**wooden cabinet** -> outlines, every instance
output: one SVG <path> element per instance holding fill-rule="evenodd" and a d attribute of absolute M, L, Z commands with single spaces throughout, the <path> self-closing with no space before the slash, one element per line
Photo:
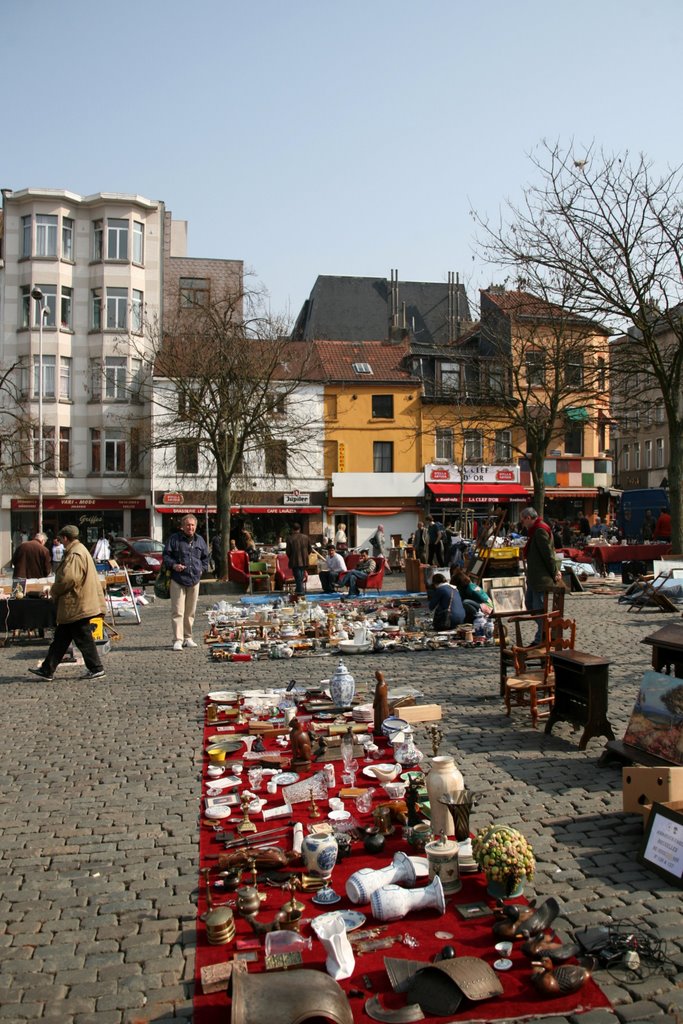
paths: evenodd
<path fill-rule="evenodd" d="M 603 735 L 614 741 L 614 733 L 607 718 L 608 696 L 608 660 L 576 650 L 568 650 L 551 655 L 555 676 L 555 699 L 545 730 L 548 735 L 556 721 L 567 721 L 578 727 L 584 726 L 578 749 L 584 750 L 590 737 Z"/>

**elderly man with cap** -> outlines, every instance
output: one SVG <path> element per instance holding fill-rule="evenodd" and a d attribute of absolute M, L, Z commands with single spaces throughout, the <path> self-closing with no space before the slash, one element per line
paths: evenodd
<path fill-rule="evenodd" d="M 84 679 L 101 679 L 105 674 L 92 633 L 91 618 L 105 614 L 106 604 L 102 588 L 93 559 L 86 547 L 79 540 L 79 529 L 74 525 L 67 525 L 57 533 L 64 547 L 64 555 L 55 572 L 55 581 L 51 589 L 51 595 L 56 605 L 56 627 L 54 637 L 43 663 L 38 667 L 29 669 L 33 674 L 50 682 L 72 641 L 82 653 L 87 670 Z"/>

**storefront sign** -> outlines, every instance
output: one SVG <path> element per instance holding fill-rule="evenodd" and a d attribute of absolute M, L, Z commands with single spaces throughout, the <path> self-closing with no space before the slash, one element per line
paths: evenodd
<path fill-rule="evenodd" d="M 183 504 L 183 494 L 178 492 L 170 492 L 163 494 L 162 500 L 165 505 L 172 505 L 174 506 Z"/>
<path fill-rule="evenodd" d="M 345 443 L 338 443 L 338 469 L 340 473 L 345 471 Z"/>
<path fill-rule="evenodd" d="M 44 511 L 65 511 L 96 510 L 100 511 L 111 510 L 124 510 L 145 509 L 147 505 L 144 499 L 118 499 L 102 497 L 103 498 L 45 498 L 43 502 Z M 32 499 L 11 499 L 11 510 L 16 511 L 27 510 L 32 511 L 37 509 L 38 505 L 37 498 Z"/>
<path fill-rule="evenodd" d="M 518 483 L 520 479 L 520 466 L 472 465 L 464 465 L 463 470 L 463 479 L 465 483 Z M 454 464 L 443 465 L 429 464 L 425 466 L 425 482 L 446 482 L 459 483 L 461 479 L 461 467 Z"/>
<path fill-rule="evenodd" d="M 288 506 L 293 505 L 310 505 L 310 494 L 302 493 L 296 489 L 291 492 L 284 494 L 283 499 L 284 505 Z"/>

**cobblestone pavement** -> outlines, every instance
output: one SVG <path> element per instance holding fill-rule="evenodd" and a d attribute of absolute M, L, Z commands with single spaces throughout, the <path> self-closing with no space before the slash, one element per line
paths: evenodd
<path fill-rule="evenodd" d="M 81 669 L 63 667 L 52 684 L 39 682 L 26 671 L 42 657 L 43 645 L 16 643 L 0 652 L 3 751 L 0 855 L 0 1020 L 110 1024 L 191 1019 L 202 696 L 206 691 L 238 685 L 266 686 L 290 680 L 317 685 L 330 663 L 319 659 L 232 665 L 209 663 L 205 649 L 171 652 L 168 603 L 144 607 L 142 625 L 121 625 L 122 636 L 106 659 L 107 679 L 91 682 L 80 680 Z M 472 823 L 475 828 L 494 820 L 520 827 L 533 841 L 539 863 L 534 889 L 541 898 L 554 893 L 563 904 L 563 928 L 628 919 L 635 927 L 657 925 L 673 964 L 636 985 L 621 972 L 597 974 L 621 1021 L 675 1021 L 683 1010 L 683 935 L 680 892 L 636 862 L 642 834 L 641 817 L 621 814 L 621 769 L 597 765 L 605 740 L 592 738 L 585 752 L 577 750 L 578 735 L 561 722 L 550 737 L 532 729 L 526 711 L 505 718 L 498 692 L 498 650 L 465 650 L 371 656 L 353 661 L 357 681 L 370 683 L 375 669 L 383 669 L 390 683 L 418 685 L 427 700 L 444 705 L 444 752 L 453 752 L 470 789 L 482 794 Z M 657 611 L 629 612 L 611 596 L 569 595 L 566 610 L 578 621 L 577 648 L 611 659 L 609 716 L 617 737 L 622 736 L 651 649 L 638 641 L 653 630 L 679 617 Z M 198 640 L 213 598 L 201 597 L 196 636 Z M 614 1017 L 602 1010 L 581 1016 L 582 1024 L 600 1024 Z"/>

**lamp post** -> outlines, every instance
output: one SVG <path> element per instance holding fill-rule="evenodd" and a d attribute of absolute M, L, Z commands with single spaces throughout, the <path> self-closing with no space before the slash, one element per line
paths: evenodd
<path fill-rule="evenodd" d="M 37 306 L 39 333 L 38 376 L 38 507 L 38 532 L 43 532 L 43 393 L 43 324 L 45 316 L 49 313 L 49 307 L 43 303 L 44 296 L 41 289 L 36 286 L 31 290 L 31 296 L 36 302 Z"/>

